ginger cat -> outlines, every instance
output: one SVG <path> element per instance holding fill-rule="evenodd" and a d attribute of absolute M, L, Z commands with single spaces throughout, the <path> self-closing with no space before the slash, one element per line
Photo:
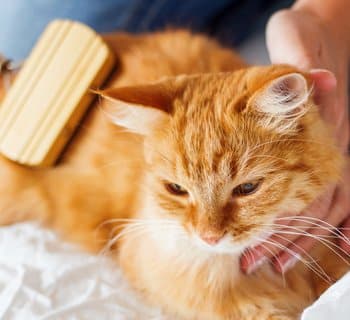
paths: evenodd
<path fill-rule="evenodd" d="M 139 36 L 116 34 L 105 36 L 119 58 L 119 67 L 107 90 L 101 92 L 102 99 L 90 110 L 57 166 L 46 169 L 34 169 L 20 166 L 1 157 L 0 170 L 0 223 L 4 225 L 29 219 L 38 220 L 60 232 L 64 237 L 81 244 L 90 250 L 98 251 L 107 246 L 119 250 L 113 252 L 130 282 L 149 303 L 161 307 L 177 320 L 249 320 L 298 319 L 303 309 L 313 301 L 328 284 L 310 265 L 301 263 L 281 277 L 267 265 L 249 276 L 239 270 L 239 258 L 245 249 L 256 243 L 270 231 L 277 216 L 286 212 L 300 212 L 323 192 L 326 186 L 339 180 L 342 159 L 328 129 L 321 119 L 312 98 L 312 84 L 306 74 L 290 66 L 249 67 L 232 51 L 222 48 L 212 40 L 183 31 L 169 31 Z M 320 245 L 312 254 L 329 278 L 335 281 L 348 267 L 337 255 Z"/>

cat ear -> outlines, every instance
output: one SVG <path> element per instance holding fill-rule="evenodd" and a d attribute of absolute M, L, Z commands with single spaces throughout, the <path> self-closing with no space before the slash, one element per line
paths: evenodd
<path fill-rule="evenodd" d="M 303 107 L 308 100 L 311 92 L 308 87 L 307 79 L 301 73 L 289 73 L 271 81 L 263 91 L 261 94 L 260 92 L 255 100 L 255 105 L 258 110 L 271 115 L 291 115 L 298 113 Z"/>
<path fill-rule="evenodd" d="M 126 128 L 133 132 L 144 135 L 148 134 L 160 124 L 168 119 L 172 103 L 173 97 L 170 90 L 166 85 L 160 83 L 158 84 L 143 85 L 132 87 L 125 87 L 113 88 L 101 91 L 95 91 L 107 101 L 103 105 L 103 109 L 115 124 Z"/>

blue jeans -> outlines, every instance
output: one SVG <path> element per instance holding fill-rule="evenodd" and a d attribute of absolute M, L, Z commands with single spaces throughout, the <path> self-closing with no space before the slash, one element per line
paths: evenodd
<path fill-rule="evenodd" d="M 281 7 L 290 5 L 293 1 L 289 0 L 126 0 L 0 0 L 0 51 L 6 56 L 16 60 L 25 58 L 39 35 L 50 21 L 55 18 L 67 18 L 81 21 L 89 25 L 99 32 L 108 32 L 119 30 L 134 32 L 141 32 L 170 27 L 185 27 L 197 31 L 208 33 L 217 38 L 227 45 L 234 45 L 241 41 L 255 29 L 264 27 L 264 22 L 273 11 Z"/>

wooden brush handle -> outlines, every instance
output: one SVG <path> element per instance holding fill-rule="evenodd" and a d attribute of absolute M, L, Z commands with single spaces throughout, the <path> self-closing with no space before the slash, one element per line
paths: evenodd
<path fill-rule="evenodd" d="M 96 88 L 102 85 L 110 73 L 114 65 L 114 57 L 109 48 L 95 32 L 83 24 L 65 20 L 58 20 L 51 23 L 43 33 L 3 101 L 0 110 L 0 152 L 10 159 L 20 163 L 32 166 L 50 166 L 56 161 L 78 124 L 93 99 L 93 95 L 87 91 L 90 87 Z"/>

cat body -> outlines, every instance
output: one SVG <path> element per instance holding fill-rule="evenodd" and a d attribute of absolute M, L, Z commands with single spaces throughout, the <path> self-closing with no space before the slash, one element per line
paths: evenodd
<path fill-rule="evenodd" d="M 329 130 L 320 117 L 310 94 L 311 84 L 306 74 L 288 66 L 249 67 L 232 51 L 224 49 L 209 39 L 182 31 L 170 31 L 138 36 L 116 34 L 105 36 L 119 60 L 118 69 L 100 99 L 87 115 L 56 167 L 37 169 L 22 167 L 2 157 L 0 168 L 1 189 L 0 208 L 0 224 L 7 224 L 31 219 L 38 220 L 60 232 L 64 237 L 96 252 L 107 246 L 111 248 L 129 281 L 150 303 L 161 307 L 176 319 L 233 320 L 297 319 L 304 308 L 316 299 L 327 283 L 307 265 L 300 263 L 281 278 L 267 264 L 251 275 L 243 275 L 239 268 L 239 258 L 246 249 L 267 235 L 276 216 L 287 212 L 299 213 L 324 191 L 327 185 L 338 180 L 342 161 Z M 332 280 L 337 279 L 347 268 L 344 262 L 334 253 L 319 245 L 312 254 Z"/>

